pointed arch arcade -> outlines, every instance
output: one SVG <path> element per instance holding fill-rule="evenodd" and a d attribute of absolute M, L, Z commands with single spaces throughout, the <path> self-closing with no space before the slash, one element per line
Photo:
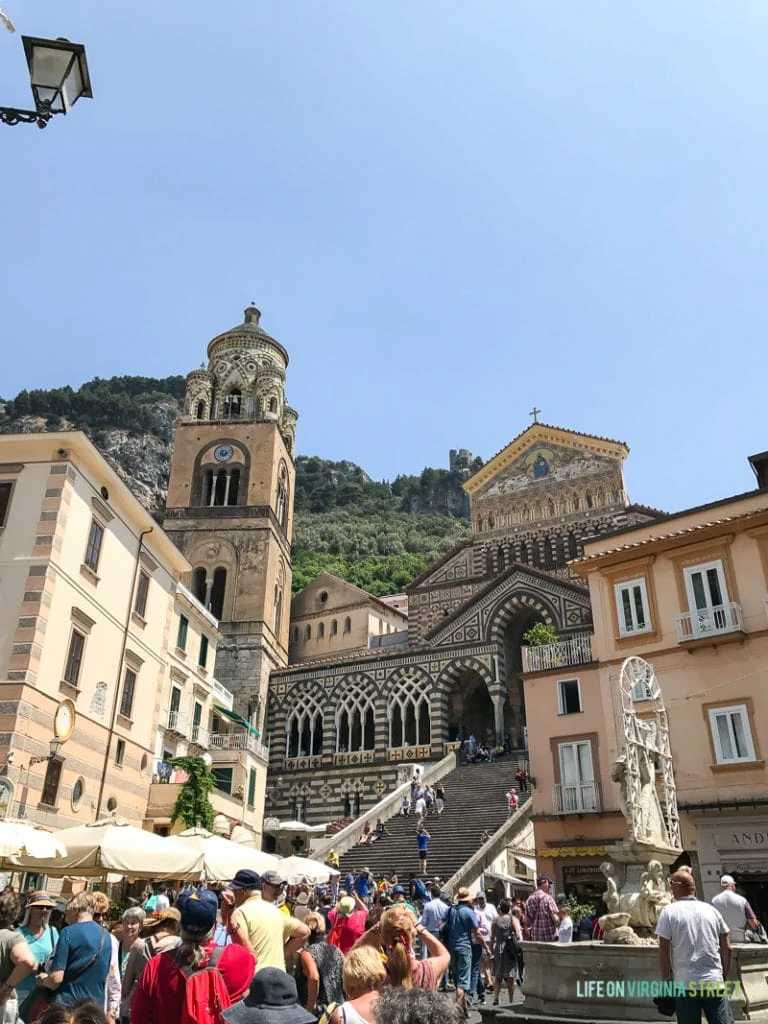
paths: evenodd
<path fill-rule="evenodd" d="M 432 681 L 426 673 L 417 668 L 403 668 L 394 673 L 388 681 L 387 715 L 389 730 L 389 748 L 396 748 L 408 746 L 423 746 L 431 744 L 431 699 Z"/>
<path fill-rule="evenodd" d="M 362 751 L 371 751 L 375 749 L 375 710 L 377 691 L 372 679 L 364 674 L 343 679 L 337 690 L 339 705 L 336 715 L 336 753 L 354 753 Z"/>

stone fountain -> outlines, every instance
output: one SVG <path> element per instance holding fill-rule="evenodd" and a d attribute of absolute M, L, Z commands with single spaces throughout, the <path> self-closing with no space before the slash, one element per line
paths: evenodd
<path fill-rule="evenodd" d="M 650 983 L 659 980 L 658 950 L 655 929 L 661 909 L 672 900 L 667 883 L 669 868 L 682 851 L 667 715 L 660 687 L 651 664 L 633 656 L 622 664 L 619 686 L 623 739 L 621 752 L 612 769 L 611 778 L 620 788 L 620 806 L 627 823 L 627 840 L 605 848 L 609 859 L 600 866 L 607 883 L 603 898 L 607 912 L 600 919 L 604 941 L 567 944 L 525 942 L 524 1004 L 502 1015 L 509 1019 L 550 1017 L 592 1020 L 662 1021 L 652 999 Z M 746 944 L 734 947 L 732 976 L 741 982 L 741 996 L 731 1003 L 735 1019 L 768 1019 L 768 947 Z M 638 716 L 637 703 L 643 701 L 643 718 Z"/>

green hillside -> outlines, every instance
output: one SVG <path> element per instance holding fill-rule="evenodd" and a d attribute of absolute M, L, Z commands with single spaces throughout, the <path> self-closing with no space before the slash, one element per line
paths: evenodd
<path fill-rule="evenodd" d="M 359 465 L 347 461 L 333 462 L 314 456 L 297 456 L 296 464 L 294 539 L 294 592 L 326 569 L 378 596 L 399 591 L 431 562 L 469 534 L 468 505 L 459 474 L 443 469 L 425 468 L 420 475 L 400 475 L 392 482 L 374 482 Z M 153 378 L 125 376 L 89 381 L 76 390 L 68 386 L 49 390 L 24 390 L 12 399 L 0 400 L 0 432 L 84 429 L 138 496 L 161 519 L 172 449 L 173 429 L 185 393 L 184 377 Z"/>

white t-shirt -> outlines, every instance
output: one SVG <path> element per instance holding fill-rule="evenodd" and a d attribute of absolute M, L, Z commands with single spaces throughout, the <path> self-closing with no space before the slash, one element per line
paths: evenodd
<path fill-rule="evenodd" d="M 670 941 L 673 980 L 681 982 L 705 980 L 722 981 L 723 977 L 719 945 L 720 936 L 728 934 L 728 926 L 719 911 L 709 904 L 693 898 L 679 900 L 664 907 L 661 912 L 655 934 Z"/>
<path fill-rule="evenodd" d="M 568 943 L 572 942 L 573 934 L 573 918 L 569 915 L 561 921 L 558 927 L 558 941 L 562 943 Z"/>
<path fill-rule="evenodd" d="M 732 942 L 745 942 L 745 928 L 747 918 L 753 919 L 755 916 L 747 900 L 742 896 L 730 889 L 724 889 L 711 900 L 712 905 L 720 912 L 729 928 Z"/>

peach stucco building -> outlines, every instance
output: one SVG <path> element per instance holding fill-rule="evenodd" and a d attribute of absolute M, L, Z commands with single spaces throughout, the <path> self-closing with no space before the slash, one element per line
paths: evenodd
<path fill-rule="evenodd" d="M 0 435 L 0 816 L 23 816 L 49 828 L 64 828 L 112 813 L 165 832 L 180 783 L 165 783 L 167 759 L 186 754 L 210 754 L 217 785 L 213 810 L 253 830 L 257 843 L 263 814 L 266 752 L 254 726 L 232 713 L 233 697 L 214 677 L 219 628 L 217 619 L 180 583 L 190 564 L 82 432 Z"/>
<path fill-rule="evenodd" d="M 768 880 L 768 782 L 765 769 L 768 711 L 768 455 L 750 459 L 758 478 L 758 490 L 687 510 L 586 543 L 583 558 L 572 567 L 589 581 L 594 633 L 526 652 L 525 690 L 539 869 L 553 873 L 558 887 L 595 897 L 604 888 L 598 870 L 607 843 L 626 837 L 625 822 L 618 808 L 618 786 L 610 780 L 611 767 L 619 751 L 617 682 L 625 658 L 636 654 L 653 664 L 667 708 L 684 850 L 698 877 L 705 898 L 716 893 L 722 872 L 734 873 L 742 889 L 764 915 L 768 908 L 764 885 Z M 637 692 L 638 713 L 643 715 L 643 693 Z"/>

